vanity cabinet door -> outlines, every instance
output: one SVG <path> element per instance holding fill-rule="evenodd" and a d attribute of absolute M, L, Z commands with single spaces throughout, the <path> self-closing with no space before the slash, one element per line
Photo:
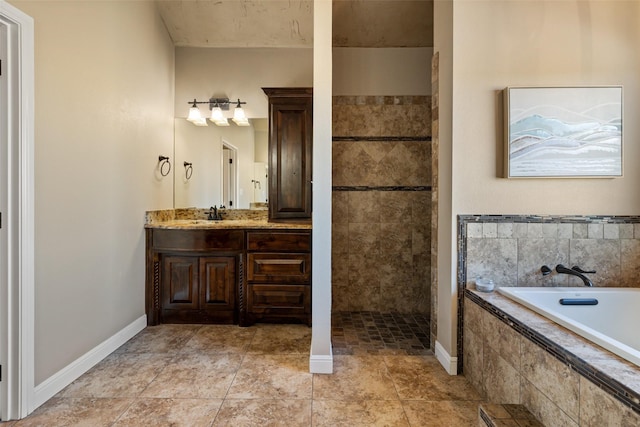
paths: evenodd
<path fill-rule="evenodd" d="M 233 311 L 235 307 L 235 292 L 236 288 L 235 257 L 200 257 L 200 305 L 203 309 L 216 311 L 225 310 Z"/>
<path fill-rule="evenodd" d="M 163 257 L 162 290 L 162 300 L 163 308 L 170 309 L 198 309 L 198 291 L 199 265 L 197 257 L 167 255 Z"/>
<path fill-rule="evenodd" d="M 312 109 L 312 88 L 262 88 L 269 98 L 269 197 L 268 202 L 270 219 L 311 219 L 312 184 L 312 134 L 313 130 Z"/>

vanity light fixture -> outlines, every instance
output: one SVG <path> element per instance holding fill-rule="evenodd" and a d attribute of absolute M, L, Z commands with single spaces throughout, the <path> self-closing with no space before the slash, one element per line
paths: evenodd
<path fill-rule="evenodd" d="M 242 102 L 238 99 L 237 105 L 234 111 L 234 116 L 232 120 L 239 126 L 249 126 L 250 124 L 247 118 L 243 108 L 241 106 Z"/>
<path fill-rule="evenodd" d="M 187 120 L 192 122 L 196 122 L 202 118 L 199 108 L 197 106 L 198 103 L 195 98 L 192 104 L 191 102 L 189 103 L 193 105 L 189 108 L 189 112 Z"/>
<path fill-rule="evenodd" d="M 229 126 L 229 122 L 222 112 L 230 110 L 230 100 L 227 98 L 211 98 L 207 101 L 197 101 L 196 99 L 188 102 L 191 106 L 189 110 L 189 114 L 187 119 L 197 126 L 207 126 L 206 118 L 203 117 L 198 107 L 198 104 L 208 104 L 211 111 L 211 115 L 208 119 L 218 126 Z M 239 126 L 251 126 L 244 111 L 241 106 L 242 104 L 246 104 L 246 102 L 241 102 L 239 98 L 234 104 L 237 104 L 234 113 L 233 121 Z"/>

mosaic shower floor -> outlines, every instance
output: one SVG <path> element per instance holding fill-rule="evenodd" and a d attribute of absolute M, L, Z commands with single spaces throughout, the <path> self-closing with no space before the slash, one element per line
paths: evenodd
<path fill-rule="evenodd" d="M 379 355 L 431 355 L 429 333 L 429 320 L 427 316 L 415 314 L 367 312 L 333 312 L 332 317 L 332 337 L 333 353 L 340 355 L 358 355 L 362 354 Z"/>

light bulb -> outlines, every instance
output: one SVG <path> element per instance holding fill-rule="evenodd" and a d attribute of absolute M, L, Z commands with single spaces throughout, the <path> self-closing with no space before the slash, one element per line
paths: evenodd
<path fill-rule="evenodd" d="M 233 118 L 234 122 L 237 121 L 245 121 L 247 120 L 246 115 L 242 107 L 239 106 L 235 108 L 234 112 L 234 116 Z"/>
<path fill-rule="evenodd" d="M 201 113 L 198 107 L 197 107 L 194 102 L 194 106 L 190 107 L 188 116 L 187 120 L 190 121 L 194 122 L 201 119 L 202 118 Z"/>
<path fill-rule="evenodd" d="M 223 115 L 223 113 L 220 107 L 216 106 L 212 108 L 211 115 L 211 119 L 209 119 L 215 123 L 219 121 L 226 121 Z"/>

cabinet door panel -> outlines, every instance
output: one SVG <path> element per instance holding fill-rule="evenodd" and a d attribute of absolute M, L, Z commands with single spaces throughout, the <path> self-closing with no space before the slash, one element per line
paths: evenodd
<path fill-rule="evenodd" d="M 235 257 L 200 257 L 200 294 L 201 308 L 206 309 L 227 309 L 232 310 L 235 305 Z"/>
<path fill-rule="evenodd" d="M 198 307 L 197 291 L 198 289 L 198 258 L 194 257 L 170 256 L 164 256 L 162 263 L 163 264 L 162 295 L 163 307 L 173 309 L 194 309 Z"/>
<path fill-rule="evenodd" d="M 311 217 L 312 141 L 313 141 L 312 90 L 308 88 L 263 88 L 269 99 L 270 132 L 269 137 L 269 218 L 274 219 L 303 218 L 307 219 Z"/>

